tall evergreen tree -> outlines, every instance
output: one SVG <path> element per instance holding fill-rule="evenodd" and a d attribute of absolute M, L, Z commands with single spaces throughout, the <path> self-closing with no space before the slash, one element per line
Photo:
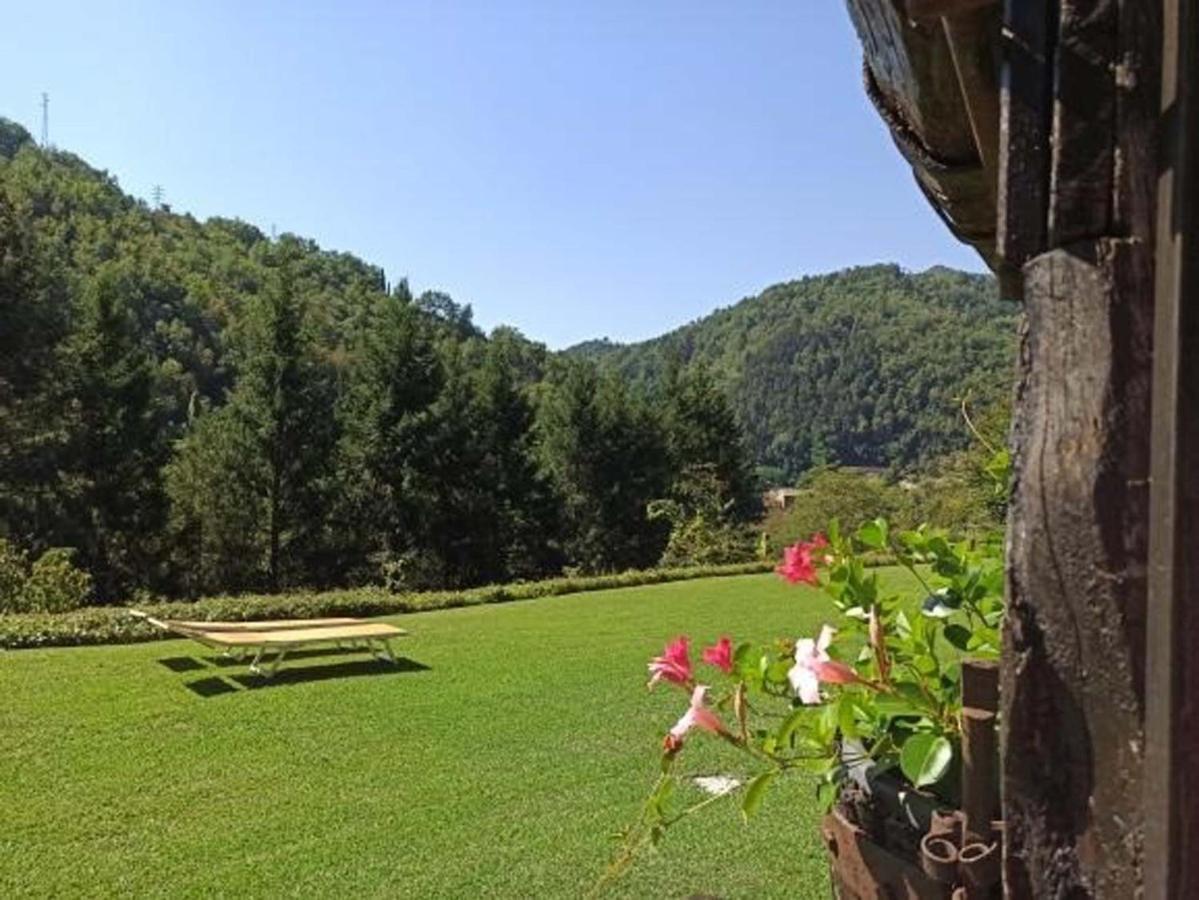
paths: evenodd
<path fill-rule="evenodd" d="M 338 409 L 343 431 L 338 450 L 339 498 L 337 506 L 337 530 L 349 539 L 342 543 L 345 566 L 363 578 L 374 578 L 380 564 L 413 550 L 414 535 L 431 503 L 423 488 L 423 449 L 433 429 L 430 409 L 442 387 L 445 375 L 428 326 L 413 304 L 406 283 L 401 282 L 392 296 L 381 298 L 375 305 L 352 352 L 348 387 Z"/>
<path fill-rule="evenodd" d="M 135 313 L 126 302 L 127 292 L 117 265 L 104 265 L 85 286 L 80 299 L 75 327 L 61 350 L 70 438 L 65 451 L 62 476 L 71 515 L 66 543 L 80 550 L 80 561 L 92 572 L 100 599 L 112 599 L 139 583 L 154 583 L 160 557 L 160 536 L 166 509 L 161 474 L 167 449 L 161 414 L 155 403 L 155 366 L 139 341 Z"/>
<path fill-rule="evenodd" d="M 65 281 L 56 265 L 37 249 L 32 232 L 0 184 L 0 534 L 39 551 L 58 539 L 65 516 L 56 479 L 65 436 L 56 348 L 67 332 L 68 323 Z"/>
<path fill-rule="evenodd" d="M 703 468 L 705 472 L 702 481 L 714 483 L 731 503 L 729 514 L 736 521 L 748 521 L 760 515 L 760 491 L 741 428 L 729 400 L 705 366 L 695 365 L 685 368 L 676 365 L 670 368 L 664 381 L 661 400 L 672 467 L 679 489 L 672 489 L 672 493 L 695 492 L 694 471 Z M 686 479 L 688 483 L 684 489 L 679 479 Z"/>
<path fill-rule="evenodd" d="M 669 466 L 664 436 L 649 406 L 631 395 L 622 381 L 612 375 L 599 376 L 592 365 L 576 362 L 562 363 L 545 391 L 539 410 L 540 453 L 561 500 L 565 522 L 564 549 L 568 560 L 589 571 L 607 571 L 652 565 L 662 553 L 666 535 L 662 523 L 648 519 L 647 506 L 652 499 L 663 496 L 669 482 Z"/>
<path fill-rule="evenodd" d="M 204 548 L 236 547 L 243 542 L 227 540 L 230 523 L 214 520 L 212 512 L 228 506 L 214 498 L 228 498 L 241 512 L 235 523 L 252 522 L 243 538 L 254 564 L 247 573 L 258 585 L 230 583 L 225 588 L 263 586 L 273 591 L 287 585 L 327 583 L 330 575 L 326 568 L 326 504 L 331 486 L 331 454 L 337 435 L 334 415 L 334 386 L 328 365 L 319 357 L 302 304 L 291 294 L 285 267 L 249 305 L 238 336 L 235 385 L 226 405 L 206 427 L 194 429 L 182 443 L 172 474 L 172 495 L 180 510 L 175 523 L 182 532 L 199 530 Z M 222 568 L 231 574 L 246 570 L 244 560 L 232 559 Z M 188 522 L 189 510 L 201 519 Z"/>

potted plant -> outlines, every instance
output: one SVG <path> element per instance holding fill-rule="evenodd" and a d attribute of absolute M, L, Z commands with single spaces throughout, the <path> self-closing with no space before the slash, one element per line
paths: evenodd
<path fill-rule="evenodd" d="M 999 540 L 952 542 L 944 532 L 924 528 L 894 534 L 885 520 L 876 519 L 847 534 L 833 522 L 827 533 L 787 548 L 777 572 L 789 582 L 819 587 L 831 601 L 830 620 L 817 633 L 762 646 L 723 639 L 702 651 L 699 666 L 692 663 L 687 637 L 677 638 L 649 663 L 650 686 L 667 685 L 684 691 L 684 713 L 663 738 L 660 776 L 637 821 L 627 829 L 610 873 L 620 872 L 644 846 L 657 844 L 676 822 L 718 799 L 718 795 L 680 809 L 671 800 L 681 776 L 677 763 L 697 734 L 726 742 L 749 757 L 753 775 L 736 789 L 745 818 L 755 814 L 772 782 L 795 772 L 815 773 L 818 784 L 815 800 L 826 812 L 821 826 L 834 888 L 840 897 L 986 897 L 998 891 L 1000 826 L 995 820 L 997 807 L 995 717 L 997 694 L 996 664 L 1002 608 L 1002 566 Z M 890 558 L 909 572 L 922 600 L 891 590 L 871 562 Z"/>

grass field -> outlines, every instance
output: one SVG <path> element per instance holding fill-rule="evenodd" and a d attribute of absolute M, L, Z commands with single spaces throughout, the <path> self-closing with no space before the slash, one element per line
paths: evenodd
<path fill-rule="evenodd" d="M 829 602 L 814 592 L 759 575 L 676 583 L 414 615 L 394 619 L 413 633 L 396 645 L 405 657 L 399 670 L 357 656 L 323 655 L 295 659 L 267 685 L 189 642 L 0 652 L 0 896 L 225 895 L 249 896 L 574 897 L 592 887 L 612 849 L 610 834 L 629 821 L 657 772 L 657 745 L 685 706 L 681 692 L 644 690 L 646 660 L 675 634 L 688 633 L 698 643 L 728 632 L 735 639 L 810 634 L 829 613 Z M 828 891 L 811 784 L 797 778 L 776 784 L 756 820 L 742 827 L 735 803 L 722 803 L 673 830 L 660 853 L 647 857 L 604 895 L 677 898 L 700 892 L 729 897 L 827 897 Z M 736 775 L 740 758 L 700 737 L 687 748 L 690 765 Z"/>

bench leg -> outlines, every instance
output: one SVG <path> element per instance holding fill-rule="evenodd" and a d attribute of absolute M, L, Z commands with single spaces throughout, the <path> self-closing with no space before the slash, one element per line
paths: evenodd
<path fill-rule="evenodd" d="M 250 663 L 249 667 L 249 671 L 254 674 L 262 674 L 259 664 L 266 650 L 265 646 L 258 647 L 253 659 Z"/>
<path fill-rule="evenodd" d="M 265 674 L 267 678 L 273 677 L 276 673 L 280 664 L 291 648 L 292 647 L 285 646 L 281 648 Z"/>
<path fill-rule="evenodd" d="M 378 659 L 388 661 L 394 665 L 398 665 L 398 662 L 392 650 L 389 639 L 379 639 L 368 643 L 368 648 L 372 654 Z"/>

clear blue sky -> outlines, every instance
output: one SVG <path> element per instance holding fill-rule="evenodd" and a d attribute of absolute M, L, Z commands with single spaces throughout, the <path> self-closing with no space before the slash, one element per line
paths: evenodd
<path fill-rule="evenodd" d="M 881 260 L 918 270 L 937 263 L 981 270 L 977 257 L 952 239 L 925 203 L 860 88 L 860 49 L 840 0 L 790 0 L 748 3 L 640 0 L 440 2 L 128 2 L 22 3 L 7 10 L 0 38 L 0 113 L 40 131 L 40 91 L 50 92 L 50 140 L 116 175 L 126 191 L 147 198 L 158 183 L 172 207 L 202 217 L 226 215 L 314 238 L 326 247 L 354 252 L 421 290 L 435 286 L 472 305 L 481 326 L 509 323 L 555 347 L 602 335 L 622 340 L 648 338 L 781 280 Z"/>

